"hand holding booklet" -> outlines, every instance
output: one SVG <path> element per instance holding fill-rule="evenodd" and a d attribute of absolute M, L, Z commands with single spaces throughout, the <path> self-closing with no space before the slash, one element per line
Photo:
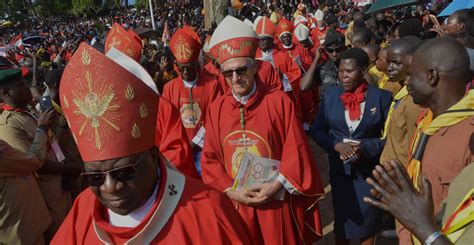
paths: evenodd
<path fill-rule="evenodd" d="M 280 168 L 280 161 L 272 159 L 259 157 L 249 154 L 244 154 L 236 177 L 233 185 L 233 189 L 246 189 L 251 187 L 256 184 L 269 183 L 276 180 L 278 176 Z M 284 189 L 282 188 L 281 192 L 277 192 L 275 195 L 275 199 L 283 200 L 284 196 Z"/>

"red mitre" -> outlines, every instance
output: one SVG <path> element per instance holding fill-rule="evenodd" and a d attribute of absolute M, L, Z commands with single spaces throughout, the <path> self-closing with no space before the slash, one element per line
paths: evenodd
<path fill-rule="evenodd" d="M 221 64 L 230 59 L 238 57 L 246 57 L 255 58 L 258 42 L 257 35 L 253 29 L 243 22 L 231 16 L 227 16 L 217 27 L 212 36 L 210 43 L 210 52 L 219 64 Z"/>
<path fill-rule="evenodd" d="M 273 38 L 276 31 L 276 29 L 275 25 L 271 22 L 269 18 L 265 17 L 262 17 L 258 22 L 256 26 L 256 31 L 258 35 L 258 37 L 269 37 Z"/>
<path fill-rule="evenodd" d="M 85 162 L 98 161 L 119 158 L 142 152 L 152 148 L 155 144 L 155 136 L 158 102 L 158 95 L 142 81 L 118 64 L 85 43 L 82 43 L 69 62 L 61 79 L 60 94 L 61 105 L 81 155 Z"/>
<path fill-rule="evenodd" d="M 198 60 L 201 48 L 201 44 L 198 35 L 190 28 L 184 28 L 177 30 L 170 40 L 170 48 L 175 58 L 176 62 L 180 63 L 184 63 L 193 62 Z"/>
<path fill-rule="evenodd" d="M 131 57 L 138 62 L 140 61 L 142 48 L 141 38 L 132 30 L 125 30 L 122 26 L 117 23 L 114 23 L 111 29 L 107 35 L 105 42 L 105 54 L 113 47 L 114 47 L 123 53 Z"/>
<path fill-rule="evenodd" d="M 294 27 L 292 22 L 286 19 L 281 19 L 278 24 L 276 30 L 276 35 L 279 37 L 277 38 L 281 38 L 282 35 L 287 34 L 292 34 L 293 30 Z"/>

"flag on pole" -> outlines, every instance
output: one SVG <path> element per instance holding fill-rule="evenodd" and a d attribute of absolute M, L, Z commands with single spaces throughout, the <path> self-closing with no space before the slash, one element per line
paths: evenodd
<path fill-rule="evenodd" d="M 170 37 L 170 33 L 169 26 L 167 21 L 165 21 L 164 26 L 163 34 L 162 36 L 162 40 L 166 47 L 169 43 Z"/>
<path fill-rule="evenodd" d="M 12 39 L 11 38 L 10 44 L 15 44 L 19 41 L 23 39 L 22 34 L 20 34 L 18 35 Z"/>

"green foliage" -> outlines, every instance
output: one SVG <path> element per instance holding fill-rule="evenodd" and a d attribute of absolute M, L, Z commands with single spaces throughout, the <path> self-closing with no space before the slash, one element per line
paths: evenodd
<path fill-rule="evenodd" d="M 148 9 L 149 5 L 148 6 L 149 2 L 148 0 L 135 0 L 135 7 L 138 9 Z"/>
<path fill-rule="evenodd" d="M 93 16 L 100 12 L 102 8 L 102 1 L 98 0 L 72 0 L 72 13 L 75 15 L 88 17 Z"/>

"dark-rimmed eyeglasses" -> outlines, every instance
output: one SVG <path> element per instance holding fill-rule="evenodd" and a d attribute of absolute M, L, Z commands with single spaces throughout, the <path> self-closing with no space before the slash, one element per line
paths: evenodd
<path fill-rule="evenodd" d="M 236 72 L 238 76 L 242 76 L 248 74 L 248 70 L 252 65 L 250 64 L 244 67 L 232 70 L 225 71 L 221 71 L 221 72 L 226 79 L 232 79 L 234 72 Z"/>
<path fill-rule="evenodd" d="M 132 180 L 136 174 L 136 169 L 137 165 L 143 161 L 148 154 L 144 154 L 133 164 L 128 165 L 119 167 L 114 169 L 102 172 L 96 172 L 82 173 L 81 176 L 90 186 L 95 187 L 100 187 L 105 181 L 107 174 L 111 177 L 120 182 L 124 182 Z"/>

